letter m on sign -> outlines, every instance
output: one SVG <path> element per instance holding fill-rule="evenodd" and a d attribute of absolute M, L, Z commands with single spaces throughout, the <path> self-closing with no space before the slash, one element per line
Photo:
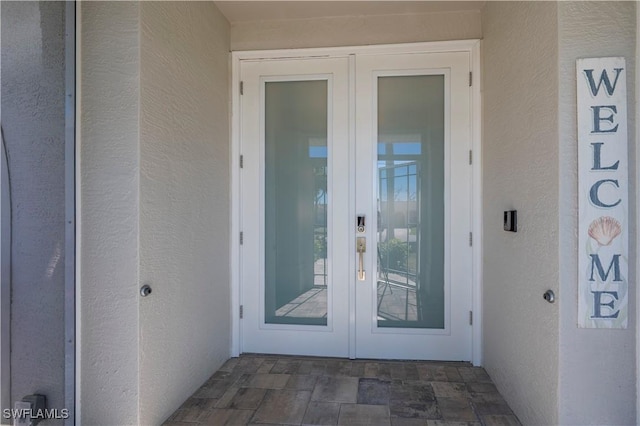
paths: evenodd
<path fill-rule="evenodd" d="M 594 275 L 595 271 L 599 276 L 602 282 L 608 281 L 609 276 L 613 268 L 613 281 L 618 282 L 622 281 L 620 274 L 620 255 L 618 254 L 613 255 L 612 261 L 610 263 L 606 272 L 605 271 L 598 254 L 591 254 L 591 271 L 589 281 L 596 281 Z"/>

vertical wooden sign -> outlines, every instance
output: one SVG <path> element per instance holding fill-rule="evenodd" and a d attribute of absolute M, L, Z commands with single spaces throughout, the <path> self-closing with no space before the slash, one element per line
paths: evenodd
<path fill-rule="evenodd" d="M 578 178 L 579 198 L 579 241 L 578 326 L 582 328 L 628 328 L 628 175 L 626 66 L 624 57 L 577 59 Z"/>

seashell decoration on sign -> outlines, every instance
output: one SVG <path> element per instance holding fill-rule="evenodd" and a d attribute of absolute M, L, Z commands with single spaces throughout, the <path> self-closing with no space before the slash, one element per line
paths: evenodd
<path fill-rule="evenodd" d="M 588 232 L 589 236 L 597 241 L 600 246 L 608 246 L 622 231 L 620 223 L 615 218 L 607 216 L 603 216 L 596 219 L 589 225 Z"/>

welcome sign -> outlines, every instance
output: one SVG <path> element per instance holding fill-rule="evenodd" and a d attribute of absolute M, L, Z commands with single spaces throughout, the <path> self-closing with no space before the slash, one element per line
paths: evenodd
<path fill-rule="evenodd" d="M 626 68 L 625 59 L 621 57 L 577 59 L 578 174 L 579 188 L 579 245 L 578 326 L 584 328 L 628 328 L 628 194 Z"/>

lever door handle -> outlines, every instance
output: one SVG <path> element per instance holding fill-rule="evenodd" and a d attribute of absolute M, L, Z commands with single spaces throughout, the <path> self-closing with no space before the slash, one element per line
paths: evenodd
<path fill-rule="evenodd" d="M 357 237 L 356 244 L 356 248 L 358 255 L 358 280 L 363 281 L 365 280 L 364 259 L 364 254 L 366 251 L 366 237 Z"/>

